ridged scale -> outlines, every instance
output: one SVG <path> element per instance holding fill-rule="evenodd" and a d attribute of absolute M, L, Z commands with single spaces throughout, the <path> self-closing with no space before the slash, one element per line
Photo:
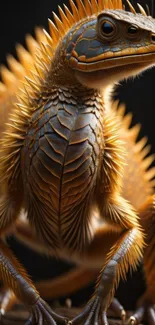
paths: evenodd
<path fill-rule="evenodd" d="M 93 191 L 97 174 L 99 159 L 99 155 L 103 146 L 100 139 L 100 134 L 103 134 L 102 113 L 103 112 L 102 101 L 100 97 L 96 98 L 96 93 L 92 90 L 85 94 L 79 98 L 67 90 L 55 90 L 33 115 L 30 124 L 25 141 L 22 156 L 22 160 L 24 165 L 22 169 L 25 181 L 23 183 L 27 185 L 26 193 L 31 193 L 27 199 L 28 205 L 28 217 L 42 238 L 50 247 L 57 248 L 64 245 L 71 249 L 80 249 L 89 241 L 91 236 L 90 221 L 90 206 L 92 207 L 91 199 L 93 195 Z"/>

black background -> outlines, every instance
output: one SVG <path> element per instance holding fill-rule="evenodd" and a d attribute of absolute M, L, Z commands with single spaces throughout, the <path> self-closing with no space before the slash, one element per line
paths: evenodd
<path fill-rule="evenodd" d="M 52 12 L 53 10 L 57 12 L 57 5 L 67 4 L 67 1 L 63 0 L 56 1 L 48 0 L 16 1 L 2 0 L 0 6 L 0 63 L 6 63 L 5 58 L 7 53 L 15 54 L 15 43 L 22 43 L 24 46 L 24 37 L 26 33 L 30 33 L 34 35 L 34 27 L 39 25 L 47 28 L 47 18 L 52 16 Z M 132 111 L 134 115 L 134 123 L 140 122 L 142 125 L 141 136 L 146 135 L 148 136 L 149 143 L 152 144 L 152 152 L 155 152 L 155 141 L 154 137 L 155 121 L 155 68 L 144 73 L 133 81 L 123 82 L 118 86 L 115 93 L 115 97 L 126 103 L 127 111 Z M 65 271 L 71 266 L 67 263 L 60 262 L 55 260 L 50 260 L 46 258 L 41 258 L 23 246 L 17 244 L 15 240 L 11 239 L 9 242 L 16 254 L 25 265 L 31 275 L 36 278 L 39 279 L 45 276 L 53 277 Z M 125 306 L 127 308 L 133 308 L 135 304 L 136 298 L 140 295 L 144 288 L 144 281 L 142 275 L 142 270 L 141 270 L 133 275 L 132 279 L 129 277 L 127 284 L 121 284 L 117 294 L 121 301 Z M 89 289 L 83 290 L 72 297 L 74 304 L 82 303 L 92 291 L 92 286 Z M 141 0 L 140 3 L 145 5 L 146 3 L 151 7 L 152 1 Z"/>

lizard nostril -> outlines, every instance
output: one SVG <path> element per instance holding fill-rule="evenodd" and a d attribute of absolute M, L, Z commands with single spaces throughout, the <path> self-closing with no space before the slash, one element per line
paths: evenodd
<path fill-rule="evenodd" d="M 152 34 L 151 37 L 153 42 L 155 42 L 155 34 Z"/>

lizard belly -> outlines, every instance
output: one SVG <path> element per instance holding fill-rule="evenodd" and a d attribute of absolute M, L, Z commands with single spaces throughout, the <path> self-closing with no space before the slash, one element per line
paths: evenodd
<path fill-rule="evenodd" d="M 59 247 L 59 244 L 72 247 L 77 245 L 76 237 L 82 246 L 89 240 L 90 236 L 89 222 L 90 216 L 90 206 L 92 203 L 92 195 L 96 177 L 98 156 L 100 151 L 97 134 L 98 126 L 98 118 L 91 109 L 87 111 L 83 110 L 79 111 L 71 105 L 54 111 L 53 108 L 44 110 L 43 114 L 39 113 L 34 114 L 31 126 L 27 135 L 23 151 L 22 160 L 24 163 L 23 173 L 24 183 L 26 187 L 25 193 L 28 193 L 27 205 L 29 211 L 28 216 L 30 220 L 41 234 L 44 240 L 48 239 L 48 243 L 53 245 Z M 41 227 L 38 226 L 42 217 Z"/>

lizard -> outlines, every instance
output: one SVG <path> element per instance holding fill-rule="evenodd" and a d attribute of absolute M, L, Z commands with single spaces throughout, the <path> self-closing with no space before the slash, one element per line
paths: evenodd
<path fill-rule="evenodd" d="M 92 0 L 86 2 L 77 1 L 77 7 L 74 2 L 70 1 L 72 12 L 65 6 L 65 11 L 60 10 L 61 21 L 54 13 L 55 25 L 50 21 L 50 35 L 45 32 L 48 44 L 42 44 L 39 57 L 37 55 L 32 79 L 26 78 L 27 85 L 19 92 L 20 100 L 17 106 L 13 108 L 1 141 L 1 159 L 0 164 L 2 191 L 0 207 L 0 226 L 2 239 L 17 222 L 20 211 L 24 206 L 32 229 L 36 231 L 38 242 L 46 248 L 46 252 L 60 256 L 66 256 L 92 266 L 96 263 L 103 266 L 97 282 L 95 294 L 81 314 L 68 323 L 73 324 L 80 324 L 83 319 L 87 319 L 86 324 L 98 323 L 98 318 L 102 317 L 102 323 L 107 324 L 106 310 L 112 299 L 114 292 L 114 287 L 118 284 L 120 276 L 124 276 L 130 266 L 135 268 L 142 255 L 142 251 L 144 244 L 143 233 L 136 210 L 121 194 L 121 190 L 125 149 L 121 140 L 118 120 L 109 107 L 110 103 L 107 94 L 109 87 L 125 77 L 133 76 L 154 65 L 155 56 L 154 33 L 154 19 L 146 16 L 144 11 L 141 7 L 141 14 L 125 11 L 120 0 L 106 1 L 102 3 Z M 6 285 L 10 287 L 19 299 L 29 306 L 31 313 L 30 319 L 27 324 L 36 323 L 43 324 L 44 320 L 51 324 L 55 324 L 55 320 L 65 321 L 62 317 L 56 315 L 42 299 L 23 268 L 2 241 L 1 246 L 1 277 Z M 49 159 L 52 159 L 52 169 L 49 169 Z M 73 201 L 70 206 L 70 199 L 73 195 Z M 134 10 L 129 2 L 130 9 Z M 64 154 L 65 147 L 68 151 Z M 100 245 L 94 246 L 99 241 Z M 51 143 L 50 134 L 53 138 Z M 78 178 L 80 184 L 76 183 Z M 66 139 L 68 144 L 66 148 Z M 81 156 L 83 160 L 79 161 Z"/>

